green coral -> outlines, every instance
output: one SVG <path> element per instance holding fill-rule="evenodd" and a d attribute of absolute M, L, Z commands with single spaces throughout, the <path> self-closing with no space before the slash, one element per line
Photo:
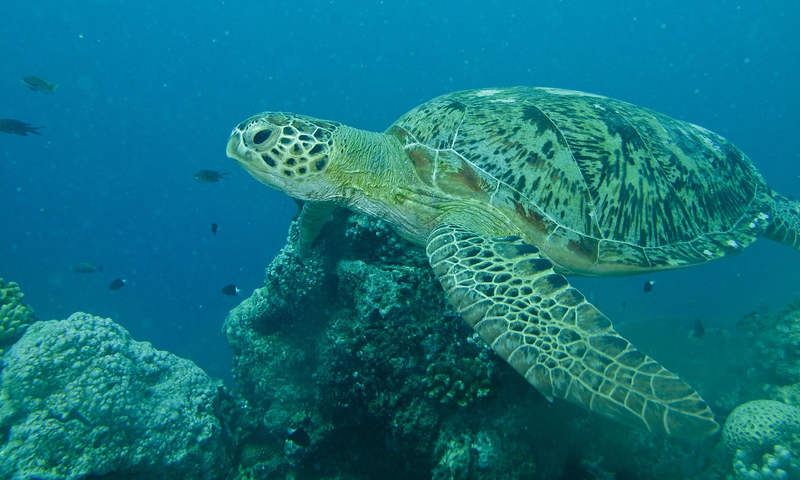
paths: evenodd
<path fill-rule="evenodd" d="M 433 470 L 432 478 L 439 479 L 474 478 L 479 476 L 481 472 L 490 471 L 499 456 L 500 437 L 494 432 L 479 431 L 476 435 L 468 431 L 464 432 L 454 426 L 447 426 L 442 432 L 437 442 L 434 452 L 439 459 Z M 528 469 L 523 476 L 519 471 L 514 473 L 521 478 L 529 478 L 536 470 L 527 464 Z"/>
<path fill-rule="evenodd" d="M 5 283 L 0 277 L 0 359 L 4 355 L 8 348 L 21 338 L 28 327 L 34 322 L 38 320 L 34 312 L 30 307 L 23 303 L 24 295 L 20 290 L 19 285 L 14 282 Z"/>
<path fill-rule="evenodd" d="M 76 312 L 68 320 L 36 322 L 9 351 L 4 360 L 6 367 L 0 376 L 0 479 L 37 478 L 86 478 L 115 472 L 122 478 L 169 479 L 173 478 L 226 479 L 233 460 L 227 426 L 218 415 L 225 396 L 222 387 L 192 362 L 153 348 L 148 342 L 134 342 L 126 330 L 109 319 Z"/>

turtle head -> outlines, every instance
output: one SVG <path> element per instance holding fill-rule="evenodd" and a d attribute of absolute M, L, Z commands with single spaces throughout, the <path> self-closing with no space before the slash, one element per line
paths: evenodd
<path fill-rule="evenodd" d="M 335 145 L 334 134 L 341 124 L 300 115 L 274 112 L 264 112 L 248 119 L 238 125 L 233 131 L 227 144 L 227 155 L 235 160 L 259 181 L 298 199 L 313 201 L 323 201 L 335 199 L 337 190 L 341 190 L 330 177 L 328 170 Z"/>

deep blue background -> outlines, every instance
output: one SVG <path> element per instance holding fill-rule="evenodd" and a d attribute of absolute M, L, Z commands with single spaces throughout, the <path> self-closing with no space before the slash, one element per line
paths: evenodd
<path fill-rule="evenodd" d="M 261 110 L 287 110 L 336 120 L 365 129 L 382 130 L 407 110 L 437 95 L 460 89 L 513 85 L 540 85 L 582 90 L 618 98 L 705 126 L 729 138 L 751 157 L 771 185 L 787 195 L 800 196 L 799 3 L 787 0 L 599 2 L 595 0 L 533 1 L 310 1 L 306 2 L 42 0 L 0 3 L 0 116 L 45 126 L 42 138 L 0 134 L 0 277 L 20 283 L 29 302 L 43 319 L 63 318 L 78 310 L 111 317 L 129 329 L 135 338 L 192 359 L 218 378 L 227 376 L 230 355 L 219 326 L 237 300 L 221 295 L 220 287 L 234 282 L 247 294 L 262 284 L 264 269 L 285 240 L 295 203 L 257 183 L 224 156 L 226 139 L 234 124 Z M 800 253 L 763 240 L 738 257 L 701 267 L 644 277 L 574 281 L 619 324 L 671 318 L 677 331 L 688 331 L 697 316 L 713 327 L 731 325 L 744 313 L 767 305 L 777 309 L 800 293 Z M 18 79 L 35 74 L 61 85 L 54 97 L 27 90 Z M 205 168 L 233 172 L 229 180 L 214 184 L 195 183 L 192 174 Z M 105 265 L 102 275 L 74 275 L 68 266 L 83 261 Z M 117 276 L 130 282 L 121 291 L 110 293 L 106 285 Z M 655 292 L 645 295 L 640 287 L 646 278 L 657 279 Z M 211 221 L 221 225 L 217 237 L 208 231 Z"/>

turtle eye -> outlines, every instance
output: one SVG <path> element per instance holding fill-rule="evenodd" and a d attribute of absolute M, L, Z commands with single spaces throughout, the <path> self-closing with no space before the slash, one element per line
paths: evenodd
<path fill-rule="evenodd" d="M 270 137 L 273 132 L 269 129 L 265 129 L 258 132 L 253 136 L 252 140 L 254 143 L 259 145 L 267 141 Z"/>

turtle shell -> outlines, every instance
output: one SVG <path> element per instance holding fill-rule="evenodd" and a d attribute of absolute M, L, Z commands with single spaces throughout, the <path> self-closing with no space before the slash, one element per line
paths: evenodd
<path fill-rule="evenodd" d="M 538 245 L 566 272 L 591 275 L 628 274 L 644 269 L 667 268 L 696 264 L 740 251 L 764 232 L 770 210 L 766 198 L 768 189 L 749 159 L 729 141 L 701 127 L 611 98 L 572 91 L 529 86 L 456 92 L 436 98 L 406 113 L 386 132 L 400 138 L 422 181 L 452 199 L 473 199 L 496 206 L 530 242 Z"/>

